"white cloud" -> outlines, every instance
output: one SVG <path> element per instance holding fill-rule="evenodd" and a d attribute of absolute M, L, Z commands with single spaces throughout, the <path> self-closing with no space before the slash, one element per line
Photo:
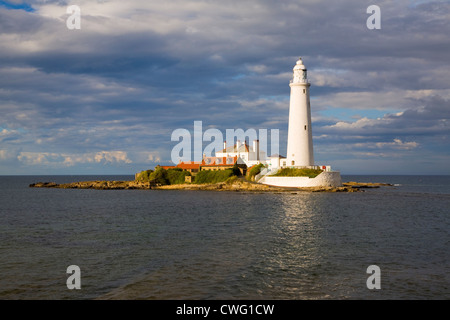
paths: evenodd
<path fill-rule="evenodd" d="M 416 148 L 419 144 L 419 143 L 412 141 L 408 142 L 404 142 L 399 139 L 394 139 L 394 141 L 392 142 L 379 142 L 375 144 L 377 148 L 380 148 L 391 147 L 395 149 L 399 149 L 408 150 Z"/>
<path fill-rule="evenodd" d="M 161 155 L 159 151 L 135 151 L 137 152 L 132 152 L 130 156 L 132 159 L 134 164 L 135 163 L 145 163 L 143 164 L 157 163 L 161 162 Z"/>
<path fill-rule="evenodd" d="M 341 108 L 357 110 L 403 110 L 409 108 L 412 100 L 428 98 L 434 96 L 439 96 L 443 98 L 450 98 L 450 89 L 420 90 L 406 90 L 395 89 L 391 90 L 375 91 L 353 92 L 341 92 L 322 95 L 316 98 L 311 108 L 321 109 L 326 108 Z"/>
<path fill-rule="evenodd" d="M 97 152 L 94 156 L 95 162 L 100 163 L 98 162 L 115 163 L 121 163 L 119 162 L 126 163 L 130 163 L 132 162 L 128 157 L 127 153 L 123 151 L 100 151 L 102 152 Z"/>
<path fill-rule="evenodd" d="M 396 120 L 387 117 L 372 119 L 365 117 L 357 120 L 353 122 L 343 121 L 339 121 L 331 125 L 324 126 L 319 130 L 327 132 L 337 132 L 348 135 L 349 134 L 360 134 L 387 133 L 387 127 Z"/>
<path fill-rule="evenodd" d="M 43 165 L 56 164 L 60 159 L 61 161 L 61 155 L 56 153 L 40 152 L 20 152 L 20 153 L 17 157 L 18 160 L 23 163 L 27 165 Z"/>
<path fill-rule="evenodd" d="M 5 160 L 9 160 L 14 158 L 14 155 L 10 150 L 0 149 L 0 160 L 4 161 Z"/>
<path fill-rule="evenodd" d="M 396 138 L 391 142 L 375 142 L 359 143 L 353 144 L 353 147 L 358 148 L 379 149 L 386 149 L 407 150 L 411 150 L 419 146 L 419 143 L 418 143 L 414 141 L 404 142 L 400 139 Z"/>
<path fill-rule="evenodd" d="M 128 157 L 127 152 L 121 151 L 100 151 L 100 152 L 80 154 L 53 153 L 45 152 L 20 152 L 17 158 L 19 161 L 27 165 L 49 165 L 70 167 L 78 164 L 93 163 L 116 164 L 129 164 L 133 162 Z M 0 160 L 2 157 L 3 153 L 0 153 Z"/>

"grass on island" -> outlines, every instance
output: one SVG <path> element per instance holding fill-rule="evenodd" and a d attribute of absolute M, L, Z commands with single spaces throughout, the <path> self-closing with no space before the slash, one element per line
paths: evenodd
<path fill-rule="evenodd" d="M 167 185 L 186 184 L 186 176 L 191 176 L 191 173 L 178 168 L 165 169 L 161 167 L 156 167 L 155 170 L 148 170 L 140 172 L 136 177 L 136 181 L 141 182 L 150 182 L 150 183 L 163 186 Z M 192 184 L 213 184 L 222 182 L 231 183 L 236 181 L 237 177 L 241 175 L 239 168 L 236 166 L 230 169 L 213 171 L 205 170 L 199 172 L 194 176 L 192 176 Z M 305 177 L 314 178 L 320 174 L 323 171 L 319 169 L 297 168 L 282 168 L 274 176 L 297 177 Z M 252 167 L 247 173 L 246 178 L 249 181 L 254 181 L 254 177 L 261 172 L 265 166 L 261 164 L 259 164 Z"/>
<path fill-rule="evenodd" d="M 185 183 L 185 176 L 191 176 L 190 172 L 181 170 L 180 168 L 175 168 L 166 170 L 158 166 L 155 170 L 148 170 L 140 172 L 136 177 L 136 181 L 143 182 L 152 182 L 156 184 L 163 185 L 180 184 Z"/>
<path fill-rule="evenodd" d="M 226 169 L 228 170 L 224 170 L 214 171 L 206 170 L 198 172 L 196 176 L 195 175 L 194 183 L 197 184 L 203 184 L 216 183 L 223 182 L 230 178 L 230 177 L 235 176 L 232 169 Z"/>
<path fill-rule="evenodd" d="M 266 167 L 265 165 L 260 163 L 260 164 L 255 165 L 251 167 L 248 171 L 246 175 L 246 179 L 249 181 L 254 181 L 256 175 L 257 175 Z"/>
<path fill-rule="evenodd" d="M 160 167 L 156 167 L 155 170 L 148 170 L 140 172 L 136 177 L 136 181 L 141 182 L 150 182 L 159 185 L 168 185 L 185 184 L 185 176 L 191 176 L 191 173 L 178 168 L 165 169 Z M 239 168 L 236 166 L 230 169 L 213 171 L 206 170 L 198 172 L 195 176 L 192 177 L 192 184 L 211 184 L 223 182 L 227 182 L 228 183 L 236 180 L 231 178 L 239 176 L 240 172 Z"/>
<path fill-rule="evenodd" d="M 323 172 L 323 171 L 319 169 L 299 168 L 282 168 L 275 174 L 273 176 L 295 177 L 305 177 L 314 178 L 318 176 L 319 174 Z"/>

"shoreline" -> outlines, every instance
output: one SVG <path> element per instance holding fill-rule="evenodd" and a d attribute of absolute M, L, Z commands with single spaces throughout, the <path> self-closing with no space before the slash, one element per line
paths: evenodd
<path fill-rule="evenodd" d="M 392 186 L 391 184 L 385 183 L 372 183 L 346 182 L 340 187 L 279 187 L 261 184 L 240 179 L 230 183 L 223 182 L 212 184 L 182 184 L 158 186 L 152 185 L 148 182 L 128 181 L 85 181 L 59 184 L 52 182 L 39 182 L 30 184 L 29 187 L 34 188 L 48 188 L 71 189 L 85 189 L 108 190 L 181 190 L 204 191 L 224 191 L 247 192 L 336 192 L 362 192 L 367 188 L 379 188 L 382 186 Z"/>

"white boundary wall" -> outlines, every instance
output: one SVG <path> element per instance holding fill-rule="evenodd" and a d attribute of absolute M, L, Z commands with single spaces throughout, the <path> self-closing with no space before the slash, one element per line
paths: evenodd
<path fill-rule="evenodd" d="M 342 186 L 342 181 L 341 177 L 340 172 L 336 171 L 329 172 L 323 172 L 314 178 L 302 177 L 288 177 L 266 176 L 259 180 L 258 182 L 263 184 L 282 187 L 338 187 Z"/>

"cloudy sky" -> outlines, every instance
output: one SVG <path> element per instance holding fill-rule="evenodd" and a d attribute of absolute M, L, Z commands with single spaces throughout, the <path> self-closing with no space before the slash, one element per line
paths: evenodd
<path fill-rule="evenodd" d="M 216 128 L 225 133 L 225 129 L 280 129 L 280 153 L 285 155 L 292 68 L 299 56 L 303 57 L 311 83 L 311 100 L 315 159 L 317 164 L 328 164 L 346 174 L 450 174 L 450 1 L 396 1 L 358 0 L 326 1 L 312 0 L 280 1 L 258 0 L 167 0 L 30 1 L 13 0 L 0 2 L 0 175 L 19 174 L 130 174 L 162 164 L 170 164 L 171 151 L 178 142 L 171 141 L 171 132 L 182 127 L 193 133 L 194 121 L 202 121 L 203 129 Z M 366 22 L 370 15 L 365 11 L 373 3 L 381 8 L 381 29 L 368 30 Z M 66 8 L 76 4 L 81 10 L 81 29 L 70 30 L 66 23 L 70 16 Z"/>

